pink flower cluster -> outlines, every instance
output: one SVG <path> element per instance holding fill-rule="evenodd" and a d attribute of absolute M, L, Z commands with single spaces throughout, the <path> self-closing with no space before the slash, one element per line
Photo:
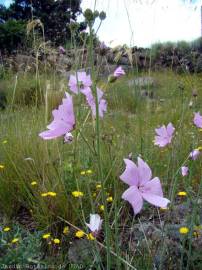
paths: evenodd
<path fill-rule="evenodd" d="M 48 130 L 44 131 L 39 134 L 40 137 L 45 140 L 49 140 L 54 139 L 58 137 L 64 136 L 64 142 L 69 143 L 74 139 L 71 133 L 75 126 L 75 117 L 74 113 L 72 96 L 66 93 L 66 97 L 62 100 L 62 104 L 57 109 L 53 110 L 52 114 L 53 116 L 53 120 L 47 127 Z M 90 75 L 88 75 L 84 72 L 76 72 L 75 75 L 70 75 L 70 77 L 68 85 L 72 93 L 77 94 L 81 93 L 85 95 L 86 101 L 91 110 L 94 117 L 96 116 L 96 99 L 97 97 L 98 103 L 98 109 L 99 115 L 102 119 L 104 116 L 104 114 L 107 110 L 107 103 L 103 96 L 104 94 L 102 90 L 96 87 L 96 96 L 95 98 L 91 89 L 92 81 Z M 119 77 L 125 74 L 121 67 L 120 67 L 115 70 L 114 74 Z M 63 49 L 64 48 L 60 47 L 61 52 L 65 53 Z"/>

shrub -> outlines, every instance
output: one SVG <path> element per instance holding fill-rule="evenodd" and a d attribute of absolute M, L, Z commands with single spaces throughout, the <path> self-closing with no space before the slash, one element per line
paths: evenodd
<path fill-rule="evenodd" d="M 24 42 L 26 31 L 25 33 L 26 28 L 26 24 L 23 21 L 9 20 L 7 22 L 0 24 L 0 39 L 1 49 L 5 50 L 9 52 L 22 46 Z"/>

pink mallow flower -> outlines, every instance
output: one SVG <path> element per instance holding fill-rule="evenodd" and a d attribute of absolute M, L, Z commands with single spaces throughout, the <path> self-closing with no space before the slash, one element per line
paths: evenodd
<path fill-rule="evenodd" d="M 165 147 L 166 145 L 171 143 L 174 131 L 175 131 L 175 129 L 172 124 L 173 123 L 169 123 L 167 126 L 167 128 L 164 124 L 162 127 L 155 129 L 157 136 L 155 136 L 155 140 L 154 144 L 159 146 L 160 147 Z"/>
<path fill-rule="evenodd" d="M 60 54 L 64 54 L 66 52 L 63 46 L 59 46 L 59 52 Z"/>
<path fill-rule="evenodd" d="M 52 114 L 54 118 L 52 122 L 47 126 L 48 130 L 46 131 L 41 132 L 39 135 L 42 139 L 47 140 L 54 139 L 61 136 L 65 136 L 64 137 L 65 142 L 70 142 L 70 140 L 74 138 L 72 136 L 69 132 L 73 130 L 75 125 L 75 118 L 74 114 L 72 96 L 71 96 L 67 93 L 66 92 L 66 96 L 67 97 L 62 100 L 62 104 L 56 109 L 52 111 Z"/>
<path fill-rule="evenodd" d="M 92 84 L 91 78 L 90 75 L 87 75 L 86 72 L 78 72 L 74 75 L 70 75 L 70 77 L 68 85 L 70 89 L 73 93 L 77 94 L 81 91 L 91 86 Z"/>
<path fill-rule="evenodd" d="M 152 179 L 152 173 L 150 168 L 147 163 L 140 158 L 139 157 L 137 165 L 132 161 L 128 159 L 123 159 L 126 165 L 126 169 L 120 177 L 121 180 L 130 186 L 122 195 L 122 198 L 127 201 L 132 205 L 135 214 L 140 212 L 143 206 L 143 199 L 150 203 L 158 207 L 166 208 L 170 201 L 168 199 L 164 198 L 160 181 L 158 177 Z"/>
<path fill-rule="evenodd" d="M 198 113 L 194 113 L 194 117 L 193 121 L 196 127 L 201 128 L 202 128 L 202 117 L 199 112 Z"/>
<path fill-rule="evenodd" d="M 189 172 L 189 168 L 185 166 L 182 166 L 181 169 L 182 176 L 187 176 Z"/>
<path fill-rule="evenodd" d="M 95 237 L 101 229 L 102 224 L 103 220 L 101 218 L 98 214 L 90 214 L 90 221 L 89 225 L 87 222 L 86 224 L 87 226 L 93 234 Z"/>
<path fill-rule="evenodd" d="M 125 72 L 121 66 L 120 66 L 117 68 L 116 69 L 113 74 L 114 77 L 118 78 L 123 76 L 124 74 L 125 76 Z"/>
<path fill-rule="evenodd" d="M 86 96 L 86 100 L 92 111 L 92 114 L 95 118 L 96 114 L 96 104 L 95 99 L 90 88 L 86 88 L 81 92 Z M 102 90 L 98 88 L 97 89 L 98 100 L 99 106 L 99 115 L 102 119 L 104 115 L 104 114 L 107 110 L 107 104 L 106 100 L 102 98 L 104 94 Z"/>
<path fill-rule="evenodd" d="M 196 160 L 199 156 L 200 155 L 200 151 L 198 149 L 194 149 L 189 155 L 189 156 L 192 160 Z"/>

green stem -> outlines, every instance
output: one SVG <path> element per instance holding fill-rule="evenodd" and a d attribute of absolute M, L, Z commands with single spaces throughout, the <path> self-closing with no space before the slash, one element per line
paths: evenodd
<path fill-rule="evenodd" d="M 93 47 L 93 33 L 92 24 L 89 24 L 90 32 L 90 48 L 89 46 L 90 52 L 90 56 L 91 72 L 93 84 L 92 89 L 93 87 L 93 93 L 95 94 L 96 108 L 96 145 L 97 151 L 98 171 L 98 176 L 99 181 L 101 181 L 102 188 L 101 189 L 102 202 L 104 206 L 104 214 L 105 234 L 107 250 L 107 270 L 111 269 L 110 264 L 111 266 L 110 258 L 111 260 L 110 247 L 110 238 L 109 223 L 109 219 L 107 209 L 106 196 L 104 186 L 103 175 L 101 157 L 101 152 L 100 135 L 99 106 L 98 93 L 97 95 L 96 82 L 94 66 Z"/>

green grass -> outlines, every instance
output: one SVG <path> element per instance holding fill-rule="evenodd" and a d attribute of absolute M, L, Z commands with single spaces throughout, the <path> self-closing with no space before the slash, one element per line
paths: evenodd
<path fill-rule="evenodd" d="M 35 76 L 28 74 L 19 76 L 16 89 L 13 95 L 15 78 L 11 75 L 0 82 L 8 96 L 9 107 L 0 113 L 0 163 L 6 166 L 0 170 L 0 211 L 6 222 L 10 222 L 17 217 L 22 206 L 30 211 L 37 229 L 56 231 L 60 235 L 65 224 L 59 217 L 86 231 L 85 221 L 89 220 L 90 213 L 100 213 L 99 206 L 103 204 L 100 192 L 97 192 L 96 198 L 92 195 L 96 190 L 96 184 L 102 180 L 105 184 L 105 188 L 114 198 L 113 202 L 107 205 L 107 211 L 109 215 L 111 248 L 119 258 L 112 255 L 112 266 L 121 269 L 133 269 L 120 259 L 121 258 L 139 269 L 152 269 L 152 257 L 148 254 L 147 244 L 144 251 L 131 251 L 132 242 L 130 228 L 148 219 L 148 212 L 154 213 L 154 207 L 146 205 L 139 217 L 134 219 L 130 205 L 121 200 L 121 194 L 127 187 L 118 179 L 124 168 L 123 160 L 132 152 L 134 161 L 140 155 L 150 166 L 154 176 L 158 176 L 162 182 L 165 197 L 176 199 L 177 191 L 186 190 L 188 195 L 186 200 L 193 203 L 200 187 L 201 177 L 201 160 L 188 162 L 191 169 L 189 177 L 183 178 L 178 170 L 187 157 L 191 150 L 201 145 L 202 133 L 192 124 L 193 112 L 201 110 L 202 92 L 201 75 L 177 75 L 169 71 L 164 71 L 150 74 L 156 80 L 156 86 L 148 90 L 154 92 L 154 98 L 151 99 L 141 96 L 141 89 L 128 86 L 128 81 L 135 77 L 132 73 L 112 84 L 99 83 L 105 92 L 109 110 L 100 122 L 101 136 L 101 158 L 104 179 L 98 179 L 98 166 L 96 157 L 91 151 L 96 146 L 95 129 L 95 123 L 91 118 L 90 113 L 82 130 L 82 135 L 78 137 L 77 144 L 67 145 L 60 139 L 45 142 L 37 134 L 44 130 L 51 119 L 51 110 L 59 104 L 64 93 L 64 86 L 60 92 L 57 86 L 61 78 L 49 77 L 49 82 L 40 74 L 40 87 L 35 88 Z M 171 121 L 177 130 L 172 144 L 163 151 L 153 144 L 155 133 L 154 129 Z M 75 113 L 79 111 L 80 119 L 77 118 L 76 128 L 80 129 L 88 112 L 83 100 L 78 97 L 74 97 L 75 104 Z M 190 214 L 187 218 L 189 227 L 200 224 L 195 215 Z M 71 192 L 78 189 L 85 193 L 82 199 L 73 198 Z M 57 192 L 57 197 L 42 197 L 40 193 L 51 191 Z M 92 169 L 92 174 L 81 176 L 80 171 Z M 192 97 L 192 88 L 198 89 L 198 98 Z M 42 99 L 40 103 L 36 102 L 36 88 Z M 105 250 L 101 249 L 98 255 L 103 258 Z M 189 101 L 193 100 L 193 107 L 189 108 Z M 36 187 L 31 185 L 31 181 L 37 181 Z M 179 84 L 183 84 L 184 90 L 179 90 Z M 48 86 L 48 99 L 44 98 Z M 174 199 L 171 209 L 176 204 Z M 83 140 L 83 136 L 87 139 L 87 143 Z M 100 270 L 104 266 L 100 263 Z M 127 231 L 125 238 L 123 234 Z M 30 94 L 33 89 L 34 94 Z M 126 242 L 128 236 L 130 240 Z"/>

